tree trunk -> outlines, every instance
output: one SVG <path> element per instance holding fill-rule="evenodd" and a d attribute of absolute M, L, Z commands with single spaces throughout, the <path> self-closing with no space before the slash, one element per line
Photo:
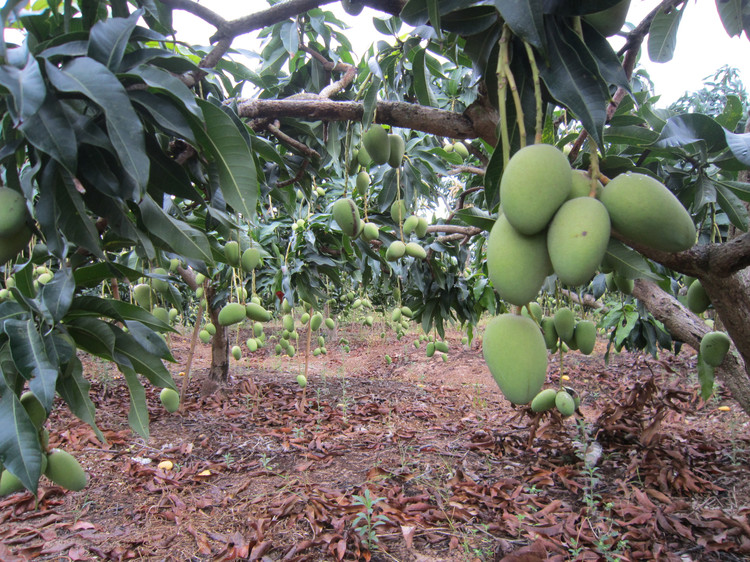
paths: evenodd
<path fill-rule="evenodd" d="M 219 309 L 214 309 L 211 305 L 215 292 L 212 286 L 209 285 L 206 289 L 206 299 L 210 318 L 216 329 L 216 333 L 212 337 L 212 356 L 211 367 L 209 373 L 209 379 L 218 384 L 223 384 L 228 381 L 229 351 L 228 341 L 225 327 L 218 322 L 218 317 Z"/>
<path fill-rule="evenodd" d="M 743 271 L 726 278 L 705 278 L 701 280 L 719 316 L 725 325 L 733 343 L 725 359 L 715 372 L 746 413 L 750 414 L 750 374 L 748 370 L 750 347 L 750 328 L 747 324 L 747 320 L 750 316 L 750 295 Z M 711 330 L 703 321 L 653 282 L 643 279 L 637 279 L 632 294 L 643 303 L 656 319 L 662 322 L 675 339 L 682 341 L 698 351 L 702 337 Z"/>

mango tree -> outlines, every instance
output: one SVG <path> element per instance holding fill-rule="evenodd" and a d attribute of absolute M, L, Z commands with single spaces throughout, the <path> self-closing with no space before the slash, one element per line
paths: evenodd
<path fill-rule="evenodd" d="M 23 41 L 2 47 L 3 124 L 0 162 L 9 199 L 21 208 L 0 234 L 7 300 L 0 304 L 0 460 L 21 485 L 34 491 L 47 458 L 43 424 L 57 393 L 84 420 L 94 425 L 94 412 L 77 349 L 114 361 L 124 373 L 131 393 L 130 425 L 145 436 L 148 430 L 142 375 L 154 385 L 175 390 L 162 359 L 172 359 L 161 335 L 171 328 L 142 307 L 91 290 L 115 279 L 151 286 L 177 258 L 181 277 L 197 290 L 196 272 L 212 280 L 204 295 L 215 322 L 224 303 L 252 298 L 254 288 L 266 309 L 276 305 L 275 295 L 314 303 L 359 284 L 369 291 L 394 290 L 390 305 L 414 309 L 426 332 L 454 319 L 471 327 L 485 310 L 495 313 L 534 299 L 539 289 L 588 284 L 594 270 L 579 278 L 553 262 L 532 294 L 506 298 L 487 235 L 500 223 L 502 184 L 513 158 L 535 145 L 556 146 L 566 172 L 585 171 L 593 197 L 598 185 L 633 173 L 661 186 L 674 210 L 628 229 L 650 209 L 628 212 L 628 198 L 609 207 L 627 211 L 607 237 L 600 264 L 633 285 L 634 293 L 673 336 L 697 348 L 708 327 L 674 298 L 680 274 L 697 277 L 735 345 L 717 368 L 736 399 L 749 412 L 747 316 L 750 309 L 748 286 L 747 180 L 739 176 L 750 164 L 750 138 L 732 102 L 720 116 L 668 114 L 657 109 L 647 84 L 633 71 L 644 40 L 653 59 L 668 60 L 685 1 L 654 2 L 654 11 L 630 32 L 619 54 L 605 38 L 623 27 L 623 1 L 517 2 L 402 0 L 347 1 L 344 8 L 357 13 L 366 5 L 382 12 L 371 24 L 384 37 L 357 60 L 344 27 L 320 0 L 289 0 L 232 22 L 190 0 L 127 2 L 43 2 L 29 13 L 12 1 L 2 10 L 5 26 L 25 32 Z M 187 46 L 172 39 L 172 11 L 186 9 L 217 28 L 209 48 Z M 730 36 L 746 32 L 750 1 L 717 4 Z M 245 66 L 231 45 L 238 36 L 260 29 L 259 66 Z M 241 251 L 258 246 L 265 260 L 248 279 L 225 249 L 233 241 Z M 679 245 L 659 245 L 664 222 L 677 214 L 680 227 Z M 213 378 L 226 378 L 227 343 L 215 344 Z M 518 204 L 541 199 L 534 186 L 519 185 Z M 542 231 L 568 198 L 568 192 L 544 212 Z M 448 217 L 423 222 L 441 203 L 449 208 Z M 527 404 L 533 397 L 529 391 L 511 401 Z M 41 408 L 21 394 L 28 388 Z M 741 234 L 730 240 L 729 223 Z M 714 366 L 703 373 L 708 387 Z M 360 12 L 356 25 L 370 25 Z"/>

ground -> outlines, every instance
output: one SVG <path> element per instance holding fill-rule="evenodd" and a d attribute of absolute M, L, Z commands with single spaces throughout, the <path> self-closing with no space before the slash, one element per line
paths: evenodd
<path fill-rule="evenodd" d="M 450 354 L 429 359 L 411 336 L 398 341 L 391 332 L 380 338 L 381 328 L 352 327 L 330 335 L 327 355 L 310 359 L 307 390 L 302 391 L 295 379 L 304 367 L 303 354 L 282 358 L 265 349 L 232 363 L 230 384 L 205 397 L 201 390 L 210 360 L 208 346 L 199 345 L 183 411 L 169 415 L 158 402 L 158 389 L 146 387 L 152 426 L 148 441 L 128 429 L 128 388 L 111 365 L 92 358 L 84 359 L 105 444 L 63 407 L 50 417 L 51 445 L 75 454 L 91 478 L 83 492 L 67 492 L 42 478 L 37 502 L 26 492 L 0 499 L 0 560 L 365 560 L 402 562 L 588 560 L 740 561 L 750 558 L 750 422 L 722 390 L 705 404 L 699 397 L 694 354 L 651 356 L 623 353 L 604 360 L 605 343 L 600 341 L 593 356 L 565 355 L 564 382 L 583 398 L 577 415 L 565 420 L 553 412 L 534 416 L 527 407 L 513 407 L 502 397 L 483 362 L 479 341 L 461 346 L 459 333 L 449 333 Z M 188 331 L 172 340 L 177 363 L 169 366 L 181 386 L 189 344 Z M 551 357 L 547 386 L 561 384 L 559 357 Z M 343 336 L 351 342 L 348 354 L 338 342 Z M 158 467 L 166 459 L 174 465 L 170 469 Z"/>

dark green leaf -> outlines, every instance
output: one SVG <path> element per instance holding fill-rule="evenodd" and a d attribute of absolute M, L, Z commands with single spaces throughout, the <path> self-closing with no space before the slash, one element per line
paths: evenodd
<path fill-rule="evenodd" d="M 670 61 L 672 59 L 676 45 L 677 37 L 677 32 L 686 4 L 683 4 L 682 8 L 674 8 L 668 14 L 660 10 L 654 18 L 649 29 L 648 46 L 648 51 L 649 57 L 652 61 L 662 63 Z"/>
<path fill-rule="evenodd" d="M 428 106 L 436 106 L 436 101 L 432 91 L 429 72 L 425 64 L 425 56 L 426 52 L 424 48 L 419 48 L 414 56 L 413 67 L 413 75 L 412 73 L 414 87 L 417 98 L 420 104 Z"/>
<path fill-rule="evenodd" d="M 726 104 L 721 114 L 715 118 L 716 122 L 730 131 L 733 131 L 743 116 L 743 105 L 738 95 L 731 94 L 726 96 Z"/>
<path fill-rule="evenodd" d="M 750 183 L 731 181 L 716 181 L 717 184 L 730 190 L 739 198 L 744 201 L 750 202 Z"/>
<path fill-rule="evenodd" d="M 405 22 L 413 26 L 417 26 L 426 24 L 430 18 L 428 6 L 428 0 L 409 0 L 403 8 L 400 14 L 401 19 Z M 439 3 L 440 14 L 447 14 L 457 9 L 465 7 L 466 3 L 465 0 L 441 0 Z"/>
<path fill-rule="evenodd" d="M 130 98 L 146 110 L 147 113 L 159 128 L 172 135 L 178 137 L 195 144 L 195 140 L 190 126 L 181 111 L 171 102 L 165 97 L 145 91 L 139 90 L 129 92 Z"/>
<path fill-rule="evenodd" d="M 77 141 L 74 130 L 66 116 L 62 106 L 55 96 L 49 95 L 41 107 L 22 124 L 19 129 L 23 132 L 28 141 L 40 151 L 49 155 L 54 159 L 70 173 L 75 174 L 77 167 Z"/>
<path fill-rule="evenodd" d="M 435 29 L 437 40 L 442 41 L 440 11 L 439 0 L 427 0 L 427 8 L 429 19 L 430 25 Z"/>
<path fill-rule="evenodd" d="M 209 154 L 218 167 L 222 193 L 227 203 L 247 221 L 252 221 L 255 216 L 258 193 L 258 184 L 254 158 L 247 143 L 231 118 L 219 108 L 208 102 L 201 101 L 200 106 L 205 117 L 205 131 L 194 126 L 195 133 L 201 145 Z"/>
<path fill-rule="evenodd" d="M 547 65 L 540 61 L 540 73 L 552 96 L 561 104 L 570 109 L 582 123 L 584 127 L 599 146 L 603 144 L 602 133 L 606 117 L 606 109 L 609 99 L 609 93 L 605 83 L 599 73 L 596 61 L 578 35 L 566 26 L 551 26 L 547 26 L 548 60 Z"/>
<path fill-rule="evenodd" d="M 2 323 L 9 318 L 14 318 L 18 320 L 22 319 L 25 314 L 27 314 L 27 311 L 17 303 L 12 301 L 5 301 L 0 303 L 0 331 L 2 331 Z"/>
<path fill-rule="evenodd" d="M 723 128 L 711 118 L 705 115 L 696 113 L 686 113 L 669 118 L 653 146 L 661 148 L 687 147 L 701 142 L 705 143 L 706 148 L 709 153 L 724 149 L 727 145 L 728 139 Z"/>
<path fill-rule="evenodd" d="M 495 219 L 485 212 L 480 210 L 476 207 L 472 207 L 460 210 L 454 215 L 465 224 L 476 227 L 489 232 L 495 224 Z"/>
<path fill-rule="evenodd" d="M 724 129 L 724 133 L 727 145 L 735 158 L 745 165 L 750 167 L 750 133 L 736 134 Z"/>
<path fill-rule="evenodd" d="M 142 276 L 142 272 L 113 262 L 98 262 L 92 265 L 77 268 L 74 273 L 75 282 L 77 287 L 88 288 L 95 287 L 104 281 L 113 278 L 135 280 Z"/>
<path fill-rule="evenodd" d="M 162 332 L 173 331 L 169 326 L 156 318 L 146 310 L 136 305 L 123 301 L 112 299 L 106 299 L 90 296 L 79 296 L 74 299 L 67 317 L 73 318 L 86 317 L 98 317 L 103 316 L 122 323 L 128 320 L 134 320 L 143 323 L 151 329 Z"/>
<path fill-rule="evenodd" d="M 79 348 L 93 355 L 112 361 L 114 357 L 115 336 L 109 324 L 99 319 L 90 317 L 75 317 L 68 320 L 65 325 L 69 333 L 76 343 Z"/>
<path fill-rule="evenodd" d="M 179 79 L 169 72 L 157 67 L 143 64 L 127 72 L 141 78 L 151 89 L 155 89 L 162 93 L 173 97 L 188 111 L 200 120 L 203 120 L 203 114 L 192 91 Z"/>
<path fill-rule="evenodd" d="M 604 79 L 609 83 L 630 91 L 630 83 L 620 60 L 607 39 L 601 35 L 591 26 L 586 25 L 583 27 L 584 35 L 584 41 L 593 56 L 597 61 L 599 72 Z"/>
<path fill-rule="evenodd" d="M 61 267 L 55 274 L 52 280 L 41 288 L 40 293 L 40 298 L 50 313 L 54 322 L 59 322 L 67 313 L 71 305 L 76 287 L 75 281 L 70 267 Z"/>
<path fill-rule="evenodd" d="M 715 185 L 716 195 L 716 200 L 719 206 L 727 215 L 733 225 L 743 232 L 747 232 L 748 228 L 748 210 L 741 200 L 729 189 L 721 185 Z"/>
<path fill-rule="evenodd" d="M 633 125 L 628 125 L 624 126 L 613 126 L 607 127 L 604 131 L 604 140 L 611 143 L 642 147 L 653 144 L 659 137 L 659 134 L 647 128 Z"/>
<path fill-rule="evenodd" d="M 22 69 L 9 65 L 0 65 L 0 84 L 10 91 L 10 101 L 7 105 L 7 109 L 10 113 L 16 125 L 23 123 L 37 112 L 42 105 L 47 94 L 46 86 L 40 69 L 37 60 L 29 56 L 25 65 Z"/>
<path fill-rule="evenodd" d="M 145 439 L 149 439 L 149 422 L 145 391 L 135 371 L 131 369 L 120 367 L 123 373 L 129 390 L 130 398 L 130 405 L 128 417 L 129 424 L 131 428 Z"/>
<path fill-rule="evenodd" d="M 96 409 L 89 396 L 90 383 L 83 377 L 82 365 L 81 361 L 75 356 L 66 366 L 57 382 L 57 390 L 59 394 L 67 404 L 73 414 L 83 421 L 91 426 L 97 437 L 102 443 L 106 443 L 106 439 L 97 426 L 95 420 L 95 415 Z"/>
<path fill-rule="evenodd" d="M 131 335 L 116 327 L 112 327 L 116 337 L 114 358 L 120 367 L 131 368 L 136 372 L 144 376 L 154 385 L 160 387 L 175 387 L 171 376 L 159 357 L 149 352 Z"/>
<path fill-rule="evenodd" d="M 117 79 L 105 66 L 87 56 L 72 60 L 60 69 L 46 61 L 47 75 L 54 86 L 60 91 L 83 94 L 104 110 L 107 126 L 107 131 L 125 172 L 132 178 L 143 194 L 147 185 L 149 173 L 149 161 L 146 154 L 143 128 L 140 120 L 131 105 L 126 91 Z"/>
<path fill-rule="evenodd" d="M 373 75 L 368 88 L 365 94 L 363 104 L 363 112 L 362 123 L 365 128 L 367 128 L 372 124 L 377 106 L 378 92 L 382 83 L 381 79 L 374 75 Z"/>
<path fill-rule="evenodd" d="M 610 239 L 605 256 L 606 261 L 618 274 L 627 279 L 633 279 L 644 278 L 658 281 L 662 279 L 658 274 L 653 273 L 645 259 L 637 252 L 629 248 L 619 241 L 615 239 Z"/>
<path fill-rule="evenodd" d="M 213 263 L 210 247 L 205 234 L 189 225 L 170 216 L 147 194 L 141 201 L 139 206 L 144 225 L 151 234 L 177 253 L 188 258 Z"/>
<path fill-rule="evenodd" d="M 167 344 L 160 334 L 140 322 L 131 320 L 126 322 L 129 334 L 136 340 L 138 344 L 151 354 L 166 360 L 173 362 L 175 361 Z"/>
<path fill-rule="evenodd" d="M 6 384 L 4 378 L 0 375 L 0 458 L 4 467 L 21 480 L 24 486 L 28 489 L 36 492 L 38 481 L 41 474 L 42 454 L 36 428 L 21 404 L 19 398 Z"/>
<path fill-rule="evenodd" d="M 731 37 L 741 35 L 743 28 L 742 24 L 743 6 L 743 0 L 716 0 L 716 6 L 722 23 L 727 33 Z"/>
<path fill-rule="evenodd" d="M 24 321 L 9 319 L 4 322 L 3 329 L 9 337 L 11 354 L 15 365 L 21 375 L 28 380 L 31 389 L 48 412 L 51 411 L 55 393 L 55 386 L 58 373 L 57 366 L 50 361 L 44 342 L 32 319 Z"/>
<path fill-rule="evenodd" d="M 542 53 L 546 52 L 545 36 L 543 16 L 543 0 L 519 0 L 512 2 L 505 0 L 494 0 L 493 3 L 515 35 L 523 39 Z"/>
<path fill-rule="evenodd" d="M 48 194 L 48 189 L 53 189 L 56 211 L 58 228 L 68 239 L 97 256 L 103 258 L 100 242 L 99 235 L 93 220 L 89 218 L 80 194 L 73 183 L 71 178 L 61 173 L 57 177 L 57 182 L 44 187 L 44 192 Z"/>
<path fill-rule="evenodd" d="M 140 9 L 135 11 L 128 17 L 115 17 L 99 21 L 91 28 L 89 37 L 88 56 L 101 63 L 114 73 L 118 71 L 131 35 L 136 26 L 139 19 L 144 11 Z"/>

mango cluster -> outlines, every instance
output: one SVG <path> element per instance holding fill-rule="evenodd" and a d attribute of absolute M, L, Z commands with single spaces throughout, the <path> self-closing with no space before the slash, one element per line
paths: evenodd
<path fill-rule="evenodd" d="M 547 276 L 554 273 L 563 284 L 573 287 L 587 283 L 600 267 L 613 229 L 635 243 L 668 252 L 684 251 L 694 244 L 696 232 L 691 217 L 676 197 L 660 182 L 644 174 L 623 173 L 602 188 L 580 172 L 572 170 L 564 154 L 552 145 L 538 144 L 520 149 L 508 162 L 500 183 L 501 213 L 490 233 L 487 248 L 487 261 L 489 276 L 500 296 L 510 303 L 521 306 L 532 300 L 540 290 Z"/>

